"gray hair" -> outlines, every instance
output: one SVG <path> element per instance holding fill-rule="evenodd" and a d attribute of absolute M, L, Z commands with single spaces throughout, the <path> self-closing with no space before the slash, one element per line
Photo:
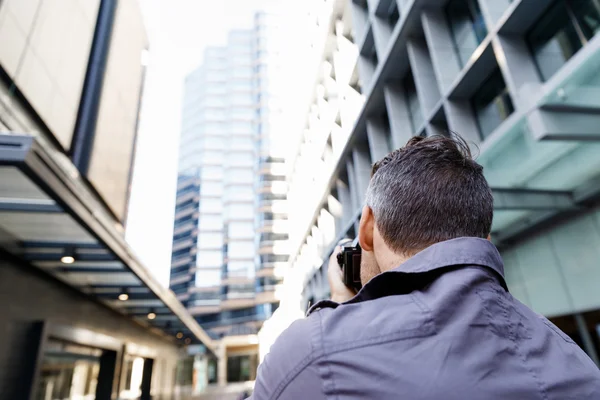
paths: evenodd
<path fill-rule="evenodd" d="M 483 167 L 473 160 L 468 146 L 463 139 L 456 135 L 451 138 L 443 136 L 413 137 L 406 146 L 391 153 L 383 159 L 374 164 L 370 183 L 366 195 L 366 204 L 372 209 L 377 227 L 387 245 L 393 250 L 402 254 L 411 255 L 435 243 L 463 236 L 486 238 L 490 234 L 493 215 L 493 199 L 491 190 L 483 174 Z"/>

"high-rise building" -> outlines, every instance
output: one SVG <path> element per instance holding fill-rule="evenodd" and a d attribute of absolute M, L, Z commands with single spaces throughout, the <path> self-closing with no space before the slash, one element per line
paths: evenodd
<path fill-rule="evenodd" d="M 177 371 L 185 345 L 194 345 L 187 349 L 212 355 L 215 349 L 209 337 L 170 291 L 162 286 L 137 259 L 124 239 L 124 225 L 145 67 L 142 61 L 149 47 L 138 1 L 130 0 L 7 0 L 0 2 L 0 192 L 0 302 L 5 305 L 0 315 L 0 399 L 53 398 L 174 398 Z"/>
<path fill-rule="evenodd" d="M 261 11 L 255 14 L 251 29 L 230 31 L 226 46 L 206 48 L 202 65 L 187 76 L 185 83 L 173 243 L 170 288 L 214 339 L 220 339 L 222 353 L 209 363 L 209 383 L 220 382 L 253 381 L 258 361 L 256 335 L 264 322 L 279 306 L 278 289 L 289 260 L 287 213 L 287 190 L 285 157 L 296 134 L 290 131 L 290 116 L 297 97 L 292 95 L 297 80 L 292 82 L 289 66 L 303 53 L 300 47 L 285 48 L 296 40 L 286 41 L 295 23 L 285 13 Z M 236 348 L 252 349 L 238 357 Z"/>
<path fill-rule="evenodd" d="M 600 3 L 596 1 L 554 0 L 550 1 L 468 0 L 432 1 L 424 0 L 337 1 L 329 24 L 330 46 L 325 47 L 304 135 L 289 177 L 289 188 L 291 263 L 294 279 L 284 281 L 284 287 L 298 292 L 296 308 L 304 311 L 309 303 L 328 297 L 327 260 L 337 242 L 344 237 L 355 238 L 372 163 L 405 144 L 411 136 L 458 133 L 472 144 L 494 193 L 495 207 L 492 238 L 503 254 L 507 284 L 511 292 L 523 302 L 549 318 L 587 352 L 597 364 L 600 347 L 600 267 L 600 210 L 598 201 L 600 190 L 599 98 L 600 90 Z"/>

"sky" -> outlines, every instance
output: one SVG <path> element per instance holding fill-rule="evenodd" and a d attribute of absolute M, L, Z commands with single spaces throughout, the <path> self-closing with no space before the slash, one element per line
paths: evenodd
<path fill-rule="evenodd" d="M 168 286 L 169 278 L 175 197 L 178 147 L 181 121 L 181 102 L 183 95 L 183 81 L 186 75 L 201 64 L 204 47 L 225 44 L 228 31 L 232 29 L 251 27 L 254 11 L 277 2 L 272 0 L 140 0 L 150 44 L 150 53 L 143 96 L 126 231 L 126 239 L 142 262 L 164 286 Z M 295 0 L 279 0 L 283 2 Z"/>

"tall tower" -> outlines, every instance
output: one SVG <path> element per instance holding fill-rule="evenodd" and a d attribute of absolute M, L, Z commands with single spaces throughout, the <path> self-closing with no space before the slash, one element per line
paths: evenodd
<path fill-rule="evenodd" d="M 236 335 L 255 334 L 278 305 L 275 293 L 277 284 L 276 269 L 285 268 L 288 260 L 285 200 L 287 189 L 284 174 L 284 157 L 276 149 L 275 133 L 281 130 L 281 108 L 277 94 L 278 87 L 277 72 L 280 67 L 278 44 L 267 31 L 279 23 L 277 16 L 262 12 L 255 15 L 252 29 L 231 31 L 226 46 L 206 48 L 203 65 L 186 77 L 184 97 L 170 287 L 214 338 Z"/>

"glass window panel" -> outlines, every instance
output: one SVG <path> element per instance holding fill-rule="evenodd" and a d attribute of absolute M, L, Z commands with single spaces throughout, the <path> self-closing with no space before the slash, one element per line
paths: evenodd
<path fill-rule="evenodd" d="M 235 260 L 233 261 L 229 261 L 227 265 L 227 268 L 229 272 L 240 272 L 247 271 L 247 272 L 250 276 L 255 269 L 255 266 L 253 261 L 241 261 Z"/>
<path fill-rule="evenodd" d="M 205 270 L 203 271 L 197 271 L 195 278 L 195 287 L 209 287 L 216 286 L 220 285 L 221 279 L 221 270 Z"/>
<path fill-rule="evenodd" d="M 216 251 L 198 250 L 196 257 L 196 265 L 199 267 L 218 267 L 222 266 L 223 262 L 223 252 L 220 250 Z"/>
<path fill-rule="evenodd" d="M 255 254 L 255 246 L 254 241 L 242 241 L 244 242 L 233 241 L 228 244 L 228 257 L 233 258 L 253 258 Z"/>
<path fill-rule="evenodd" d="M 199 230 L 223 230 L 223 217 L 220 215 L 212 215 L 206 214 L 208 215 L 201 215 L 199 221 Z"/>
<path fill-rule="evenodd" d="M 211 233 L 201 232 L 198 236 L 198 248 L 220 248 L 223 246 L 224 238 L 223 233 Z"/>
<path fill-rule="evenodd" d="M 199 161 L 203 163 L 220 164 L 222 163 L 223 159 L 223 153 L 219 151 L 216 151 L 212 150 L 210 151 L 206 151 L 202 153 L 199 157 Z"/>
<path fill-rule="evenodd" d="M 479 125 L 481 134 L 485 138 L 497 128 L 514 110 L 512 102 L 501 73 L 499 69 L 496 69 L 473 97 L 472 102 Z"/>
<path fill-rule="evenodd" d="M 228 225 L 228 236 L 230 239 L 249 238 L 253 238 L 255 234 L 254 222 L 230 222 Z"/>
<path fill-rule="evenodd" d="M 252 167 L 255 163 L 256 158 L 253 153 L 249 152 L 232 152 L 228 154 L 228 165 L 234 167 Z M 234 148 L 238 149 L 237 142 Z"/>
<path fill-rule="evenodd" d="M 221 167 L 217 166 L 204 166 L 201 170 L 201 178 L 203 181 L 206 180 L 222 180 L 223 178 L 223 170 Z"/>
<path fill-rule="evenodd" d="M 567 62 L 583 45 L 570 16 L 565 1 L 558 1 L 547 11 L 528 34 L 527 39 L 532 51 L 540 73 L 543 79 L 547 80 Z"/>
<path fill-rule="evenodd" d="M 577 0 L 571 0 L 569 3 L 572 9 L 578 24 L 586 39 L 589 40 L 600 30 L 600 0 L 589 0 L 585 1 Z"/>
<path fill-rule="evenodd" d="M 200 212 L 201 214 L 206 213 L 218 213 L 222 212 L 223 208 L 223 204 L 221 200 L 222 199 L 204 198 L 200 201 Z"/>
<path fill-rule="evenodd" d="M 596 309 L 600 306 L 600 292 L 597 287 L 600 280 L 600 268 L 598 268 L 598 260 L 600 260 L 600 248 L 597 244 L 600 239 L 600 234 L 593 218 L 588 215 L 584 215 L 559 227 L 552 232 L 552 242 L 556 248 L 554 253 L 559 260 L 566 286 L 569 292 L 574 307 L 577 311 Z"/>
<path fill-rule="evenodd" d="M 227 215 L 229 219 L 253 219 L 254 215 L 254 204 L 246 204 L 242 203 L 238 204 L 234 203 L 227 206 Z"/>
<path fill-rule="evenodd" d="M 201 196 L 221 196 L 223 193 L 223 186 L 221 183 L 213 182 L 207 182 L 202 184 L 200 190 Z"/>
<path fill-rule="evenodd" d="M 487 29 L 477 0 L 451 0 L 446 7 L 446 14 L 459 58 L 463 67 L 467 62 L 475 50 L 483 40 L 487 34 Z"/>
<path fill-rule="evenodd" d="M 253 200 L 255 195 L 253 186 L 245 185 L 234 185 L 232 186 L 227 186 L 225 190 L 225 199 L 228 201 L 233 201 L 237 200 L 240 201 L 244 201 Z"/>
<path fill-rule="evenodd" d="M 254 171 L 251 169 L 247 169 L 238 168 L 234 169 L 228 169 L 225 177 L 225 181 L 229 183 L 243 183 L 241 184 L 247 183 L 249 184 L 254 182 Z"/>

